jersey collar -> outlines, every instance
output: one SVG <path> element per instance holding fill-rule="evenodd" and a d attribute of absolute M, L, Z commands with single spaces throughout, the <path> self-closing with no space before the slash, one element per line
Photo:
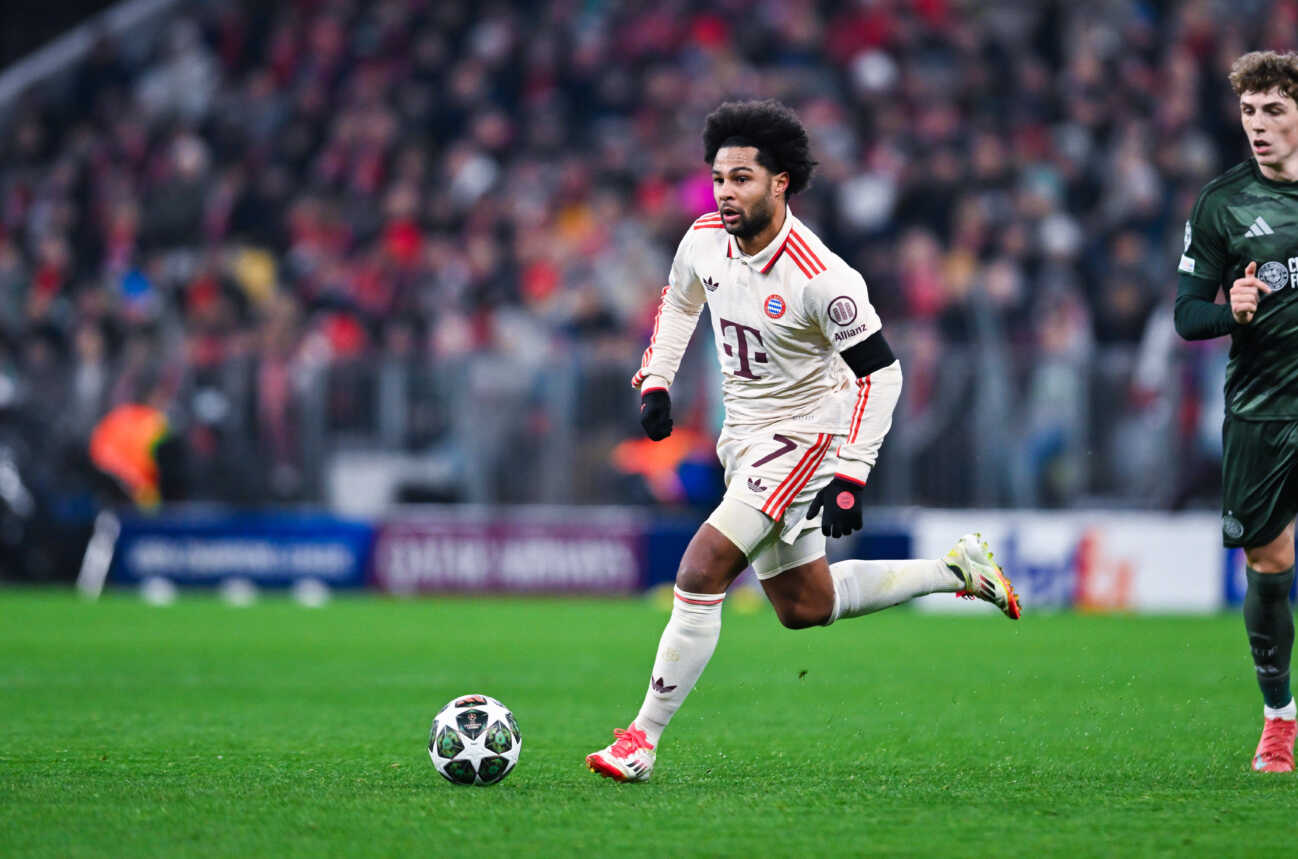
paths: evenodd
<path fill-rule="evenodd" d="M 780 231 L 766 247 L 756 254 L 744 258 L 732 236 L 728 236 L 727 247 L 727 257 L 744 259 L 753 268 L 764 274 L 769 272 L 784 251 L 790 233 L 794 227 L 796 221 L 791 209 L 786 204 L 786 214 L 785 221 Z"/>
<path fill-rule="evenodd" d="M 1256 180 L 1265 185 L 1273 188 L 1293 190 L 1298 188 L 1298 181 L 1292 182 L 1287 182 L 1270 179 L 1263 175 L 1257 162 L 1256 158 L 1250 158 L 1252 173 Z"/>

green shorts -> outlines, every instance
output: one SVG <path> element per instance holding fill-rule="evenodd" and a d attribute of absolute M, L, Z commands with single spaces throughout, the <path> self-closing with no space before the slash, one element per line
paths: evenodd
<path fill-rule="evenodd" d="M 1228 414 L 1223 424 L 1223 451 L 1222 532 L 1224 546 L 1250 548 L 1265 545 L 1278 536 L 1298 516 L 1298 421 L 1251 421 L 1234 418 Z"/>

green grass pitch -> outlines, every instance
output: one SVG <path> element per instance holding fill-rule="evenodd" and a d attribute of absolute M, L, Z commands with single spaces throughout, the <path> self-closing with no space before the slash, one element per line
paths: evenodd
<path fill-rule="evenodd" d="M 243 609 L 191 594 L 162 609 L 119 593 L 92 605 L 60 591 L 2 591 L 0 600 L 0 856 L 762 855 L 1277 855 L 1291 846 L 1298 780 L 1248 771 L 1261 719 L 1242 623 L 1235 617 L 1149 618 L 1031 614 L 1016 624 L 995 616 L 929 616 L 901 609 L 802 633 L 783 630 L 769 610 L 726 609 L 721 643 L 703 679 L 665 737 L 652 783 L 622 786 L 589 773 L 582 759 L 631 718 L 639 704 L 665 612 L 651 601 L 340 598 L 321 611 L 273 597 Z M 436 775 L 425 751 L 431 715 L 450 698 L 470 691 L 497 696 L 516 712 L 525 741 L 520 764 L 503 784 L 489 788 L 456 788 Z"/>

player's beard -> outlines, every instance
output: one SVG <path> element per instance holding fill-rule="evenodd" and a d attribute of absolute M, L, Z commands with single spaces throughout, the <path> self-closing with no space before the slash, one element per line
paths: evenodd
<path fill-rule="evenodd" d="M 746 213 L 741 210 L 738 222 L 732 227 L 726 227 L 728 233 L 739 239 L 745 240 L 760 234 L 772 221 L 774 208 L 770 198 L 763 198 L 753 204 L 751 212 Z"/>

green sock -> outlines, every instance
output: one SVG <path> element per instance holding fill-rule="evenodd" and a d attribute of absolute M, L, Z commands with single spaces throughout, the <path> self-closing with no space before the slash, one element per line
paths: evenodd
<path fill-rule="evenodd" d="M 1290 567 L 1287 571 L 1277 574 L 1261 574 L 1250 568 L 1246 568 L 1248 586 L 1244 601 L 1244 617 L 1260 688 L 1266 705 L 1272 708 L 1282 708 L 1291 701 L 1290 678 L 1290 664 L 1294 635 L 1293 615 L 1289 600 L 1289 592 L 1294 579 L 1294 568 Z"/>

